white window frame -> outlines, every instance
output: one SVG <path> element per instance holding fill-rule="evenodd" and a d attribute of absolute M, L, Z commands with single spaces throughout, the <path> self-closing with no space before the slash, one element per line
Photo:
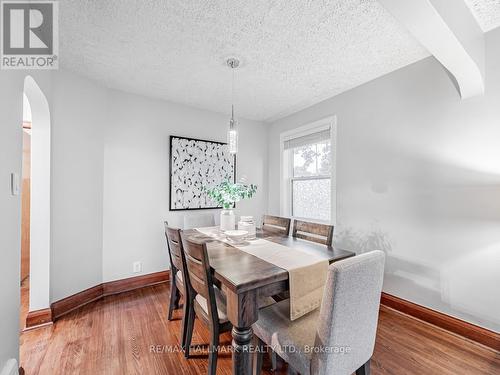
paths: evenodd
<path fill-rule="evenodd" d="M 329 116 L 329 117 L 301 126 L 289 131 L 284 132 L 280 134 L 280 215 L 297 219 L 303 219 L 305 218 L 292 217 L 292 180 L 315 179 L 325 178 L 325 176 L 319 176 L 300 178 L 302 177 L 293 177 L 293 167 L 291 160 L 284 147 L 285 142 L 290 139 L 310 134 L 330 128 L 331 156 L 331 171 L 330 175 L 331 185 L 331 206 L 330 221 L 313 220 L 313 221 L 328 223 L 336 226 L 337 217 L 336 200 L 337 202 L 336 173 L 337 127 L 337 120 L 336 116 Z M 307 218 L 304 220 L 312 220 Z"/>

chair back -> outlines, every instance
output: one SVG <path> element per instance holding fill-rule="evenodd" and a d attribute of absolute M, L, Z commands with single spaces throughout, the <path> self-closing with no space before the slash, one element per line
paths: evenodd
<path fill-rule="evenodd" d="M 175 277 L 176 271 L 180 270 L 185 279 L 185 266 L 184 253 L 180 236 L 180 229 L 174 228 L 169 227 L 165 221 L 165 234 L 167 241 L 168 248 L 169 252 L 170 262 L 172 269 L 172 277 Z"/>
<path fill-rule="evenodd" d="M 311 374 L 352 374 L 372 357 L 374 349 L 383 279 L 385 254 L 378 250 L 336 262 L 329 266 L 328 275 L 321 307 L 315 346 L 324 350 L 316 350 L 312 357 L 311 368 Z"/>
<path fill-rule="evenodd" d="M 206 242 L 196 242 L 187 238 L 186 238 L 181 231 L 181 236 L 185 255 L 187 272 L 188 274 L 188 286 L 191 295 L 191 299 L 194 299 L 198 293 L 207 300 L 208 314 L 211 319 L 218 322 L 218 313 L 213 284 L 213 280 L 210 268 L 209 260 L 207 251 Z"/>
<path fill-rule="evenodd" d="M 272 232 L 281 235 L 287 236 L 289 235 L 291 220 L 290 218 L 286 218 L 275 216 L 267 215 L 263 215 L 263 224 L 262 229 L 268 232 Z"/>
<path fill-rule="evenodd" d="M 294 220 L 292 235 L 294 237 L 299 238 L 318 243 L 330 246 L 332 245 L 333 233 L 334 227 L 331 225 L 315 223 L 298 220 Z"/>
<path fill-rule="evenodd" d="M 183 221 L 184 219 L 184 229 L 189 229 L 205 227 L 211 227 L 215 226 L 214 214 L 197 214 L 195 215 L 185 215 Z"/>

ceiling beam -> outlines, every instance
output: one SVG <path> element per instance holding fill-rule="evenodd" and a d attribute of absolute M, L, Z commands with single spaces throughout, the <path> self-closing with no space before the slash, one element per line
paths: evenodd
<path fill-rule="evenodd" d="M 452 1 L 446 0 L 379 0 L 382 5 L 401 23 L 405 26 L 414 37 L 448 70 L 455 80 L 462 99 L 484 94 L 484 71 L 485 49 L 484 35 L 477 22 L 463 0 L 456 0 Z"/>

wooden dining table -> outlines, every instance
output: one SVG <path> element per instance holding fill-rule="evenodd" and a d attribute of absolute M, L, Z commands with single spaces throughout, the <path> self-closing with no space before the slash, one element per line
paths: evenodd
<path fill-rule="evenodd" d="M 251 352 L 250 347 L 253 336 L 252 326 L 258 319 L 259 312 L 258 303 L 259 297 L 265 297 L 274 296 L 289 290 L 289 276 L 288 271 L 264 260 L 228 244 L 203 234 L 195 229 L 183 230 L 183 235 L 196 242 L 207 242 L 207 249 L 211 268 L 216 282 L 226 295 L 227 301 L 227 316 L 233 326 L 232 333 L 232 370 L 233 374 L 244 375 L 251 374 L 252 368 Z M 330 263 L 354 256 L 354 252 L 287 236 L 282 236 L 276 233 L 257 230 L 257 237 L 292 248 L 301 250 L 321 259 L 328 259 Z"/>

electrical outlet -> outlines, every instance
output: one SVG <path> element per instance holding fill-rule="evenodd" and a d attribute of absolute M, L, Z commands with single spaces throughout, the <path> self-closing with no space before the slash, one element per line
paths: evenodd
<path fill-rule="evenodd" d="M 138 273 L 142 272 L 142 262 L 138 261 L 133 263 L 133 273 Z"/>

